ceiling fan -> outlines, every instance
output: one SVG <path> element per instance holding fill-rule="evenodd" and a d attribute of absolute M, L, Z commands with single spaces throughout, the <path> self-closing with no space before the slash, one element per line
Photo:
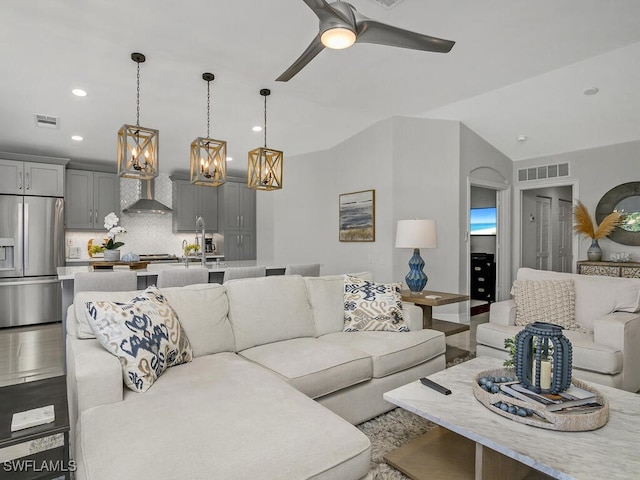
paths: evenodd
<path fill-rule="evenodd" d="M 417 50 L 446 53 L 451 50 L 455 42 L 409 31 L 373 20 L 361 14 L 350 3 L 337 1 L 330 4 L 323 0 L 303 0 L 319 18 L 319 33 L 298 59 L 283 73 L 275 80 L 284 82 L 291 79 L 326 47 L 334 49 L 342 49 L 350 46 L 357 42 L 386 45 Z"/>

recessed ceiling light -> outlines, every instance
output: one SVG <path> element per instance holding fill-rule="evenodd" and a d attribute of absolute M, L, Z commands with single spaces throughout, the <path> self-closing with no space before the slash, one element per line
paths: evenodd
<path fill-rule="evenodd" d="M 71 139 L 78 142 L 83 141 L 83 137 L 79 135 L 74 135 L 70 137 L 72 138 Z"/>
<path fill-rule="evenodd" d="M 252 129 L 254 132 L 258 132 L 262 131 L 262 127 L 260 126 L 256 126 L 252 127 Z"/>
<path fill-rule="evenodd" d="M 600 90 L 596 87 L 592 87 L 585 89 L 583 92 L 584 95 L 594 95 L 598 93 L 599 91 Z"/>
<path fill-rule="evenodd" d="M 87 92 L 85 90 L 77 88 L 72 89 L 72 93 L 76 96 L 80 97 L 84 97 L 87 96 Z"/>
<path fill-rule="evenodd" d="M 517 136 L 517 141 L 520 142 L 524 142 L 526 141 L 528 137 L 524 135 L 521 135 Z"/>
<path fill-rule="evenodd" d="M 232 161 L 233 159 L 233 157 L 229 156 L 227 156 L 226 159 L 228 161 Z"/>

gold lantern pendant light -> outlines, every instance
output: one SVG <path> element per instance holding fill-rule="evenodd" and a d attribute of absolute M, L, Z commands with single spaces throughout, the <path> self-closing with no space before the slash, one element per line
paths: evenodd
<path fill-rule="evenodd" d="M 282 188 L 283 160 L 283 152 L 267 148 L 267 116 L 266 103 L 267 97 L 271 93 L 269 89 L 261 89 L 260 93 L 264 98 L 264 147 L 258 148 L 249 152 L 248 157 L 248 187 L 257 190 L 274 190 Z"/>
<path fill-rule="evenodd" d="M 215 140 L 210 137 L 210 83 L 216 77 L 211 73 L 203 73 L 202 77 L 207 83 L 207 134 L 206 138 L 198 137 L 191 143 L 190 152 L 190 173 L 191 184 L 206 186 L 219 186 L 226 182 L 226 141 Z"/>
<path fill-rule="evenodd" d="M 136 99 L 137 117 L 135 126 L 124 124 L 118 132 L 117 156 L 118 162 L 118 173 L 120 177 L 139 179 L 150 179 L 158 176 L 158 150 L 159 134 L 158 130 L 143 127 L 139 125 L 140 111 L 140 63 L 144 63 L 146 59 L 142 53 L 132 53 L 131 58 L 137 65 L 137 88 Z"/>

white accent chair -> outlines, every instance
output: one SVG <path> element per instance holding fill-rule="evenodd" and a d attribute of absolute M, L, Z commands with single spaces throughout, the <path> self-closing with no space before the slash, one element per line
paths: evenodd
<path fill-rule="evenodd" d="M 191 268 L 180 268 L 161 270 L 158 274 L 156 286 L 159 288 L 180 287 L 195 284 L 209 283 L 209 270 L 198 267 Z"/>
<path fill-rule="evenodd" d="M 247 267 L 235 267 L 227 268 L 224 273 L 223 282 L 224 283 L 230 280 L 245 278 L 258 277 L 262 277 L 266 276 L 266 266 L 262 265 L 261 266 Z"/>
<path fill-rule="evenodd" d="M 571 341 L 573 348 L 573 376 L 582 380 L 593 382 L 633 392 L 640 391 L 640 279 L 582 275 L 520 268 L 517 274 L 517 280 L 572 280 L 575 288 L 575 321 L 588 331 L 563 330 L 563 334 Z M 524 327 L 515 325 L 516 315 L 516 306 L 514 299 L 491 304 L 489 322 L 479 325 L 476 332 L 477 356 L 487 355 L 503 359 L 508 357 L 504 344 L 505 338 L 512 338 Z"/>
<path fill-rule="evenodd" d="M 306 277 L 316 277 L 320 276 L 320 263 L 316 264 L 306 264 L 288 265 L 285 270 L 285 275 L 300 275 Z"/>

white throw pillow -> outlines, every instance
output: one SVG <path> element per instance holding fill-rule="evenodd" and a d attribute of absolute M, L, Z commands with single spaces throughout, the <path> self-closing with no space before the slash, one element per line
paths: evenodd
<path fill-rule="evenodd" d="M 513 285 L 512 292 L 516 306 L 516 316 L 515 325 L 522 326 L 535 322 L 542 322 L 551 323 L 570 330 L 578 330 L 579 326 L 575 323 L 575 295 L 574 284 L 572 280 L 516 280 Z"/>
<path fill-rule="evenodd" d="M 119 358 L 122 368 L 124 381 L 128 388 L 137 392 L 146 392 L 168 367 L 190 362 L 193 357 L 192 348 L 174 310 L 156 287 L 152 286 L 125 303 L 102 301 L 88 301 L 86 307 L 90 325 L 97 339 L 106 350 Z"/>
<path fill-rule="evenodd" d="M 373 282 L 350 276 L 345 274 L 344 279 L 344 326 L 343 331 L 347 332 L 360 331 L 382 331 L 406 332 L 410 329 L 404 321 L 401 298 L 401 283 L 384 284 Z"/>

